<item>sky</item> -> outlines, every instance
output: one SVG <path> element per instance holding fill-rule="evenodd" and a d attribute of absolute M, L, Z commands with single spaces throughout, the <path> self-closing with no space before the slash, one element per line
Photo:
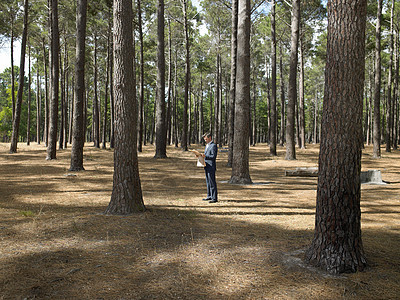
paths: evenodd
<path fill-rule="evenodd" d="M 5 69 L 10 67 L 11 65 L 10 49 L 10 45 L 9 41 L 6 41 L 0 48 L 0 73 L 4 71 Z M 19 41 L 14 41 L 14 65 L 20 65 L 20 53 L 21 49 Z"/>

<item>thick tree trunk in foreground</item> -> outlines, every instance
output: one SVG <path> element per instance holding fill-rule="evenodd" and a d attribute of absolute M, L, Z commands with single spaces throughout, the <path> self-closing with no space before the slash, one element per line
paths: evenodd
<path fill-rule="evenodd" d="M 132 25 L 132 17 L 133 13 L 131 0 L 114 0 L 114 74 L 115 116 L 115 139 L 114 164 L 113 189 L 110 202 L 106 210 L 105 214 L 119 214 L 124 215 L 136 212 L 143 212 L 145 208 L 142 197 L 141 182 L 140 184 L 137 150 L 137 123 L 136 94 L 134 68 L 133 44 Z"/>
<path fill-rule="evenodd" d="M 234 140 L 233 150 L 232 175 L 229 182 L 233 184 L 241 184 L 252 183 L 249 172 L 249 133 L 250 95 L 250 15 L 250 0 L 239 0 L 238 13 L 238 37 L 237 60 L 236 94 L 235 107 L 235 117 Z"/>
<path fill-rule="evenodd" d="M 83 163 L 83 150 L 85 138 L 84 121 L 85 84 L 84 74 L 85 62 L 85 47 L 86 27 L 87 5 L 87 0 L 78 0 L 77 8 L 76 40 L 76 53 L 75 76 L 75 94 L 73 114 L 73 119 L 71 160 L 70 171 L 77 171 L 84 170 Z"/>
<path fill-rule="evenodd" d="M 345 272 L 354 272 L 363 270 L 366 264 L 361 235 L 361 212 L 360 208 L 361 186 L 360 182 L 361 162 L 361 154 L 363 141 L 362 126 L 362 109 L 364 78 L 366 13 L 367 0 L 336 0 L 328 3 L 328 28 L 327 59 L 325 75 L 325 89 L 319 164 L 316 213 L 314 239 L 306 254 L 307 261 L 334 274 Z"/>

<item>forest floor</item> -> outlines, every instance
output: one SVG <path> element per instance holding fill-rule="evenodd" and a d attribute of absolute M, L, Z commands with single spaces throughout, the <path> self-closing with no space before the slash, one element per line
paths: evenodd
<path fill-rule="evenodd" d="M 231 172 L 226 166 L 227 152 L 219 152 L 217 175 L 220 202 L 213 204 L 203 201 L 206 189 L 204 171 L 196 166 L 193 154 L 173 147 L 168 148 L 168 159 L 153 159 L 154 146 L 146 146 L 139 155 L 140 173 L 146 212 L 127 216 L 107 216 L 103 214 L 109 202 L 112 189 L 113 155 L 111 150 L 100 150 L 87 145 L 84 152 L 84 172 L 69 172 L 70 148 L 57 151 L 57 160 L 45 161 L 46 147 L 34 143 L 30 146 L 20 143 L 17 154 L 8 154 L 9 144 L 2 143 L 0 149 L 0 299 L 400 299 L 400 151 L 382 152 L 383 159 L 372 160 L 372 147 L 367 147 L 363 152 L 362 170 L 380 169 L 386 185 L 362 185 L 362 227 L 363 243 L 369 266 L 364 272 L 332 276 L 303 263 L 303 255 L 313 238 L 317 177 L 285 177 L 285 170 L 300 167 L 317 167 L 318 145 L 308 145 L 306 150 L 297 150 L 297 161 L 284 161 L 285 149 L 279 146 L 277 157 L 268 156 L 269 149 L 264 143 L 250 148 L 250 172 L 254 185 L 228 185 Z M 192 145 L 194 149 L 203 150 L 201 145 Z"/>

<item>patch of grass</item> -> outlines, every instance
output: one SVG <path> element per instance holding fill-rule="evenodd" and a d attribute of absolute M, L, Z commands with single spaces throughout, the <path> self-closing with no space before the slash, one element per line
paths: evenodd
<path fill-rule="evenodd" d="M 25 211 L 19 211 L 19 215 L 26 217 L 34 217 L 36 215 L 33 211 L 29 210 Z"/>

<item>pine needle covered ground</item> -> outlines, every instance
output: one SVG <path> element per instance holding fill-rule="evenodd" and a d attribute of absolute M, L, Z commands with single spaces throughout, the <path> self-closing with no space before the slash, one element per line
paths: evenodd
<path fill-rule="evenodd" d="M 384 153 L 381 160 L 372 160 L 372 147 L 365 148 L 362 169 L 380 169 L 387 185 L 362 185 L 362 229 L 364 246 L 369 265 L 365 272 L 332 276 L 303 264 L 304 251 L 311 241 L 313 235 L 317 179 L 313 177 L 285 177 L 285 169 L 317 166 L 318 146 L 309 144 L 307 150 L 297 150 L 297 161 L 284 161 L 285 148 L 278 148 L 278 157 L 268 157 L 269 150 L 265 144 L 250 148 L 250 174 L 255 184 L 250 186 L 233 186 L 226 183 L 230 177 L 230 169 L 226 167 L 227 152 L 220 152 L 217 163 L 217 177 L 220 203 L 212 204 L 203 201 L 206 189 L 204 171 L 196 167 L 194 155 L 172 147 L 168 148 L 168 160 L 153 159 L 154 148 L 147 145 L 139 156 L 142 187 L 147 212 L 128 216 L 106 216 L 102 214 L 109 202 L 112 189 L 113 157 L 112 151 L 85 147 L 83 172 L 69 172 L 70 149 L 58 151 L 56 161 L 45 161 L 45 146 L 19 144 L 18 154 L 8 154 L 9 144 L 2 143 L 0 149 L 0 299 L 373 299 L 400 299 L 400 152 Z M 199 145 L 193 145 L 198 151 L 204 148 Z"/>

